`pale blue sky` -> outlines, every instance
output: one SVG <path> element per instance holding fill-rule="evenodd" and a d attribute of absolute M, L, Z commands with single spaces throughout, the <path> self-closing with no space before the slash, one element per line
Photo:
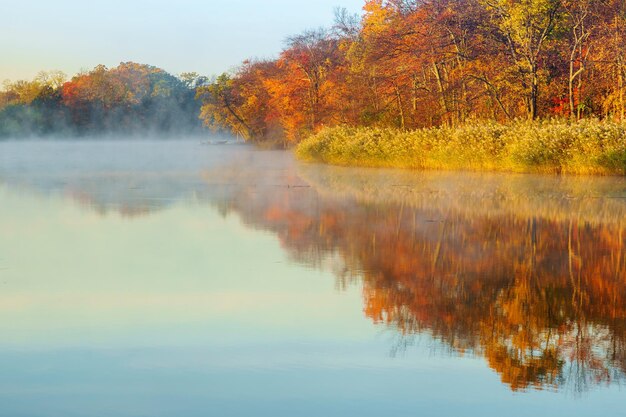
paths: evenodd
<path fill-rule="evenodd" d="M 344 7 L 355 13 L 360 13 L 365 0 L 207 0 L 107 0 L 0 0 L 0 14 L 2 21 L 0 28 L 0 82 L 5 79 L 30 79 L 40 70 L 58 69 L 72 75 L 82 69 L 89 69 L 101 63 L 111 67 L 128 60 L 158 66 L 176 74 L 186 71 L 194 71 L 207 75 L 215 74 L 232 68 L 248 57 L 273 57 L 278 54 L 286 37 L 306 29 L 331 25 L 334 7 Z"/>

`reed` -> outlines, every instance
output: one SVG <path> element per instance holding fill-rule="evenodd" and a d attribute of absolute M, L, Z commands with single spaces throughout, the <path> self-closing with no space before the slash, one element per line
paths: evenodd
<path fill-rule="evenodd" d="M 575 174 L 626 175 L 626 122 L 620 123 L 590 119 L 577 122 L 563 120 L 521 121 L 504 124 L 489 122 L 468 124 L 459 128 L 442 127 L 405 131 L 397 129 L 341 126 L 324 129 L 301 142 L 295 150 L 299 159 L 348 166 L 383 167 L 448 170 L 478 170 Z"/>

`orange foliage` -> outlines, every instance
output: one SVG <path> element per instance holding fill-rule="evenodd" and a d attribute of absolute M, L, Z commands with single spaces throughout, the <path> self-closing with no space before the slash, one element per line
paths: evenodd
<path fill-rule="evenodd" d="M 565 220 L 517 215 L 480 215 L 433 208 L 412 209 L 390 203 L 363 203 L 320 197 L 313 203 L 294 190 L 284 190 L 269 198 L 261 193 L 233 199 L 228 207 L 238 211 L 246 222 L 275 232 L 292 255 L 303 262 L 322 262 L 326 254 L 339 254 L 345 266 L 338 277 L 342 287 L 352 280 L 360 281 L 363 288 L 364 314 L 375 322 L 393 327 L 406 338 L 425 331 L 461 354 L 483 355 L 488 363 L 513 390 L 561 386 L 567 383 L 579 390 L 590 384 L 607 383 L 626 374 L 626 236 L 622 224 L 585 224 L 573 218 Z"/>
<path fill-rule="evenodd" d="M 459 125 L 470 120 L 487 119 L 502 121 L 525 117 L 606 117 L 622 119 L 626 114 L 626 58 L 623 53 L 626 42 L 626 6 L 621 2 L 535 0 L 533 10 L 520 18 L 527 19 L 526 27 L 535 28 L 527 33 L 514 33 L 517 19 L 507 20 L 510 13 L 502 3 L 473 0 L 445 0 L 433 2 L 410 0 L 366 0 L 362 17 L 355 27 L 346 27 L 345 19 L 337 22 L 333 30 L 308 32 L 290 39 L 278 58 L 273 71 L 266 72 L 255 81 L 265 94 L 257 104 L 272 115 L 283 136 L 290 141 L 297 141 L 325 126 L 341 124 L 409 128 L 442 125 Z M 254 117 L 254 111 L 248 107 L 237 110 L 243 120 L 223 125 L 237 132 L 239 125 Z M 262 140 L 267 129 L 261 128 L 250 139 Z M 246 73 L 245 69 L 233 77 L 236 85 Z M 236 92 L 245 102 L 249 93 L 242 90 Z"/>

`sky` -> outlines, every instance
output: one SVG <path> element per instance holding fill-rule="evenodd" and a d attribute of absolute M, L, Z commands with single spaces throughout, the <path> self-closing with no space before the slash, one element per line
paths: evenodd
<path fill-rule="evenodd" d="M 285 38 L 311 28 L 332 25 L 335 7 L 343 7 L 353 13 L 360 13 L 364 0 L 151 0 L 0 0 L 0 80 L 32 79 L 40 70 L 61 70 L 70 76 L 82 70 L 88 70 L 101 63 L 111 68 L 122 62 L 131 61 L 160 67 L 174 74 L 191 71 L 210 76 L 233 68 L 246 58 L 269 58 L 277 56 L 283 46 Z"/>

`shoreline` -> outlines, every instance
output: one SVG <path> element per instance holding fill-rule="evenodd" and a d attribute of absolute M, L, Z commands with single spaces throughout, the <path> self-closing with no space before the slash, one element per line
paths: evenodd
<path fill-rule="evenodd" d="M 342 126 L 325 128 L 301 142 L 294 150 L 299 160 L 325 163 L 330 165 L 421 170 L 478 171 L 552 174 L 626 176 L 626 121 L 621 123 L 593 120 L 574 122 L 563 120 L 545 120 L 541 121 L 517 121 L 507 125 L 490 122 L 471 124 L 456 128 L 445 127 L 429 128 L 407 131 L 396 129 Z"/>

